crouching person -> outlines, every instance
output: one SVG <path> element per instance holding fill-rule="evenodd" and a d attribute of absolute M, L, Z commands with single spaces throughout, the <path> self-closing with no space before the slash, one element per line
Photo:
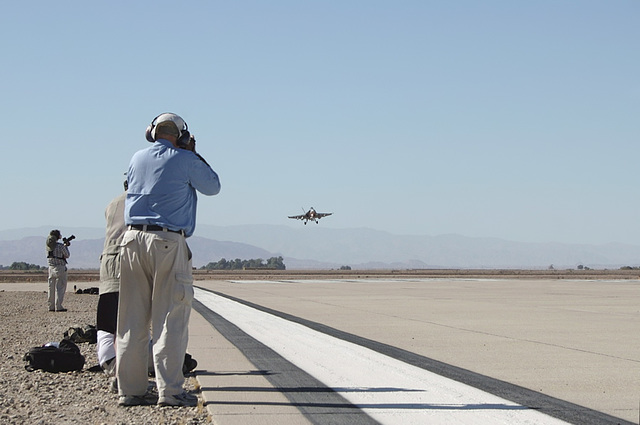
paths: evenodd
<path fill-rule="evenodd" d="M 120 244 L 125 231 L 124 216 L 124 208 L 127 185 L 126 180 L 124 184 L 125 192 L 111 201 L 105 210 L 106 226 L 105 240 L 102 254 L 100 258 L 100 276 L 99 299 L 97 309 L 97 355 L 99 364 L 108 376 L 113 378 L 111 383 L 112 391 L 117 391 L 117 386 L 115 378 L 116 357 L 115 340 L 120 280 Z"/>

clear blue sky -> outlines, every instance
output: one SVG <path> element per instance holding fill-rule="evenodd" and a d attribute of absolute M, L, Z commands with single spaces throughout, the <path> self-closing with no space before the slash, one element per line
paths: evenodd
<path fill-rule="evenodd" d="M 311 206 L 334 214 L 319 225 L 334 228 L 368 227 L 398 234 L 438 235 L 447 233 L 533 242 L 604 243 L 614 241 L 640 244 L 640 52 L 640 0 L 444 1 L 337 0 L 317 1 L 200 1 L 176 2 L 14 1 L 4 5 L 0 19 L 2 62 L 0 73 L 3 153 L 0 230 L 45 225 L 103 227 L 105 204 L 119 193 L 131 154 L 145 147 L 144 130 L 153 117 L 168 110 L 183 115 L 198 140 L 198 150 L 220 174 L 223 190 L 217 197 L 199 197 L 198 223 L 219 225 L 266 224 L 303 225 L 285 218 Z"/>

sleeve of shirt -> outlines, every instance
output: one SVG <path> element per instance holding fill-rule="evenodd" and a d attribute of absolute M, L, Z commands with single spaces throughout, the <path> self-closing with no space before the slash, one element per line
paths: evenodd
<path fill-rule="evenodd" d="M 200 159 L 195 154 L 191 155 L 192 161 L 189 165 L 189 173 L 191 186 L 203 194 L 209 196 L 218 194 L 221 187 L 218 175 L 209 165 Z"/>

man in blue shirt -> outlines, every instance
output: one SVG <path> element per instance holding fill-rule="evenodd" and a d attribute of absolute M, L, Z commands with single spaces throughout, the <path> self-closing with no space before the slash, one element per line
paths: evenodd
<path fill-rule="evenodd" d="M 122 241 L 119 310 L 118 308 L 116 371 L 119 389 L 119 405 L 126 406 L 149 404 L 145 396 L 147 389 L 147 364 L 150 327 L 153 347 L 153 360 L 158 391 L 158 406 L 197 406 L 197 397 L 184 392 L 182 367 L 188 341 L 188 325 L 193 297 L 191 254 L 185 239 L 193 234 L 196 220 L 197 190 L 205 195 L 216 195 L 221 190 L 218 176 L 201 156 L 195 152 L 195 140 L 189 133 L 186 122 L 180 116 L 170 113 L 164 113 L 155 118 L 147 129 L 147 138 L 153 145 L 135 153 L 131 160 L 127 175 L 128 187 L 124 215 L 127 228 Z"/>

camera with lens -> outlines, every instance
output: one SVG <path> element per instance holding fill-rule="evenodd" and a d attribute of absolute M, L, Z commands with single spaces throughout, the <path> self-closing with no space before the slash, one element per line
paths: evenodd
<path fill-rule="evenodd" d="M 66 246 L 70 245 L 71 241 L 76 238 L 75 235 L 71 235 L 71 236 L 67 238 L 63 238 L 63 241 Z"/>

